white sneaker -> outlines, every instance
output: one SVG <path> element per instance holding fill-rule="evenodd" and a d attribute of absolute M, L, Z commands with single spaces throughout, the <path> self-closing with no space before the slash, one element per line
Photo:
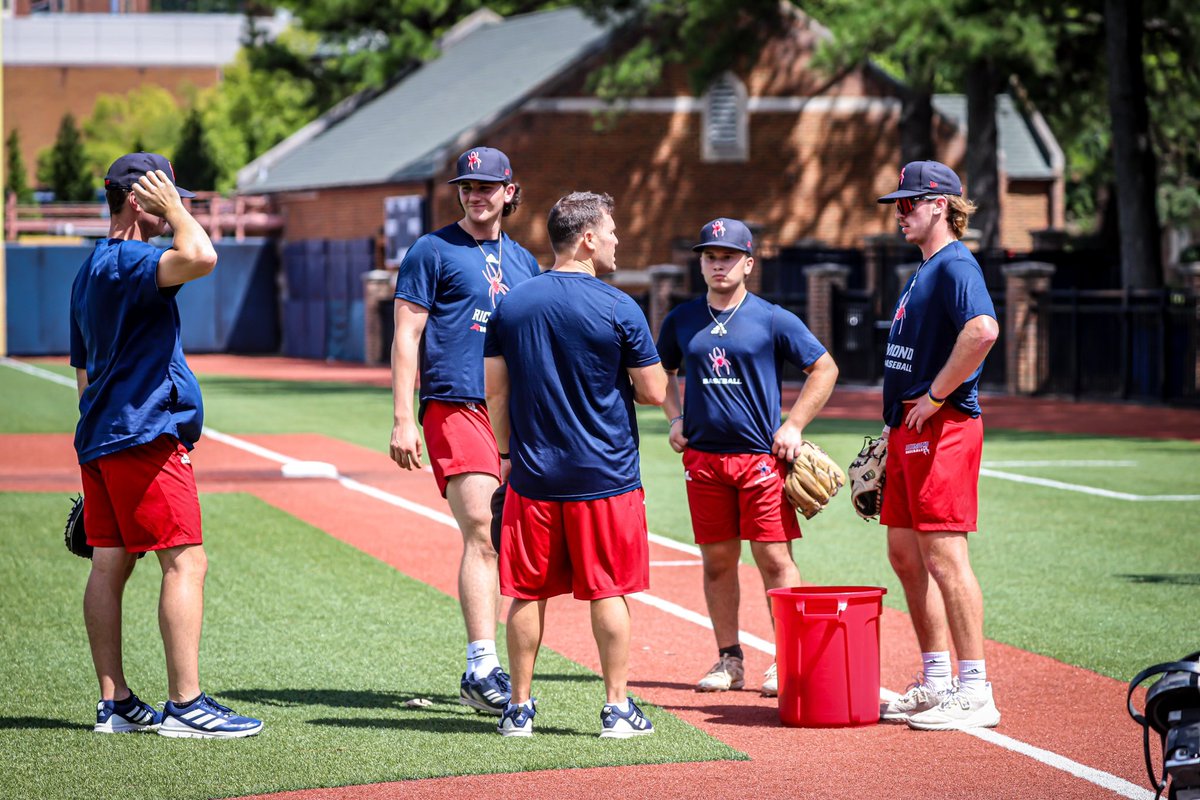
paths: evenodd
<path fill-rule="evenodd" d="M 697 684 L 697 691 L 708 692 L 725 691 L 733 689 L 740 689 L 744 687 L 744 670 L 743 659 L 727 655 L 722 655 L 717 663 L 712 666 L 707 674 Z"/>
<path fill-rule="evenodd" d="M 924 675 L 919 673 L 913 683 L 908 686 L 904 694 L 884 704 L 880 711 L 880 718 L 884 720 L 904 720 L 915 714 L 936 708 L 940 704 L 947 693 L 939 693 L 926 683 Z"/>
<path fill-rule="evenodd" d="M 774 697 L 778 695 L 777 663 L 772 663 L 765 674 L 761 690 L 761 694 L 766 697 Z"/>
<path fill-rule="evenodd" d="M 907 722 L 910 727 L 919 730 L 961 730 L 971 728 L 995 727 L 1000 722 L 1000 713 L 995 705 L 990 683 L 985 683 L 982 688 L 965 688 L 958 684 L 952 692 L 945 695 L 937 707 L 909 716 Z"/>

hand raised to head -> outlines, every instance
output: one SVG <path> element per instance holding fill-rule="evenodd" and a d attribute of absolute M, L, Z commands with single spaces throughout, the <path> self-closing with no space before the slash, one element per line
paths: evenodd
<path fill-rule="evenodd" d="M 182 202 L 177 190 L 168 177 L 162 170 L 153 170 L 142 176 L 132 187 L 132 191 L 136 196 L 141 209 L 153 215 L 165 217 L 170 210 L 177 207 L 182 207 Z"/>

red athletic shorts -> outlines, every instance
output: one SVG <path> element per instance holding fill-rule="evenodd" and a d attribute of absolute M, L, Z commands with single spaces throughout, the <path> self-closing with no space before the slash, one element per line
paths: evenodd
<path fill-rule="evenodd" d="M 445 497 L 448 479 L 456 474 L 481 473 L 491 475 L 499 480 L 500 472 L 499 455 L 485 403 L 455 403 L 440 401 L 427 401 L 422 421 L 427 452 L 440 493 Z"/>
<path fill-rule="evenodd" d="M 947 405 L 928 420 L 919 434 L 903 425 L 890 429 L 881 524 L 924 531 L 944 531 L 969 532 L 977 530 L 978 483 L 983 441 L 983 426 L 981 417 L 973 418 Z"/>
<path fill-rule="evenodd" d="M 799 538 L 801 534 L 795 510 L 785 498 L 783 490 L 787 465 L 770 454 L 732 454 L 710 453 L 688 448 L 683 453 L 686 487 L 695 541 L 699 544 L 710 544 L 737 538 L 750 541 L 781 542 Z"/>
<path fill-rule="evenodd" d="M 505 499 L 499 560 L 499 579 L 502 595 L 524 600 L 539 600 L 571 592 L 579 600 L 595 600 L 643 591 L 649 588 L 648 538 L 643 489 L 638 489 L 608 498 L 579 501 L 546 501 L 523 498 L 509 486 Z"/>
<path fill-rule="evenodd" d="M 165 434 L 148 443 L 105 455 L 81 465 L 84 498 L 84 521 L 88 543 L 94 547 L 122 547 L 129 552 L 141 552 L 202 543 L 201 514 L 191 462 L 186 447 L 173 437 Z"/>

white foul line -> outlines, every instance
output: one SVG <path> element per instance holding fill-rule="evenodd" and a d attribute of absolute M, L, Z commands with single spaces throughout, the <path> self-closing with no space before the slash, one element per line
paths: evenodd
<path fill-rule="evenodd" d="M 1073 775 L 1131 800 L 1153 800 L 1153 793 L 1114 775 L 1081 764 L 1058 754 L 1028 744 L 988 729 L 970 729 L 963 732 Z M 349 490 L 356 491 L 420 515 L 458 530 L 457 522 L 451 516 L 376 488 L 342 476 L 338 472 L 337 482 Z M 711 618 L 669 601 L 641 591 L 627 596 L 711 631 Z M 302 461 L 206 427 L 203 432 L 215 440 L 280 464 Z M 60 375 L 0 356 L 0 363 L 31 375 L 75 388 L 76 384 Z M 775 656 L 775 644 L 740 630 L 739 636 L 743 644 L 770 655 Z M 699 552 L 697 548 L 651 533 L 651 541 L 686 552 Z M 880 694 L 882 699 L 889 700 L 898 695 L 884 688 Z M 1009 477 L 1003 473 L 993 477 Z"/>
<path fill-rule="evenodd" d="M 989 477 L 998 478 L 1015 482 L 1087 494 L 1106 498 L 1137 502 L 1172 501 L 1180 501 L 1184 502 L 1200 500 L 1200 495 L 1139 495 L 1062 482 L 1054 480 L 1021 475 L 981 467 L 980 475 Z"/>
<path fill-rule="evenodd" d="M 73 379 L 58 374 L 8 357 L 0 357 L 0 363 L 17 371 L 55 383 L 77 389 L 77 382 Z"/>

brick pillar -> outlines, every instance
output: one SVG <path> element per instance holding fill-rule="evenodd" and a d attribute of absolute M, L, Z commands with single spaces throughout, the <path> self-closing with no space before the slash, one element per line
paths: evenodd
<path fill-rule="evenodd" d="M 688 271 L 686 267 L 678 264 L 665 263 L 651 266 L 646 270 L 649 276 L 648 320 L 652 333 L 657 339 L 663 320 L 671 308 L 672 295 L 677 291 L 684 290 L 684 284 Z"/>
<path fill-rule="evenodd" d="M 1051 277 L 1055 271 L 1054 265 L 1041 262 L 1017 262 L 1001 267 L 1005 280 L 1005 307 L 1006 323 L 1004 332 L 1006 363 L 1006 389 L 1011 394 L 1033 394 L 1043 387 L 1048 371 L 1049 321 L 1041 318 L 1034 306 L 1036 295 L 1049 290 Z"/>
<path fill-rule="evenodd" d="M 1193 297 L 1197 298 L 1196 309 L 1197 321 L 1200 325 L 1200 262 L 1188 262 L 1179 264 L 1177 269 L 1183 280 L 1183 287 L 1190 291 Z M 1194 389 L 1200 389 L 1200 348 L 1197 349 L 1192 385 Z"/>
<path fill-rule="evenodd" d="M 371 270 L 363 273 L 364 323 L 364 359 L 367 364 L 374 365 L 385 363 L 380 354 L 384 352 L 384 333 L 379 314 L 379 304 L 384 301 L 390 301 L 394 298 L 397 272 L 392 270 Z"/>
<path fill-rule="evenodd" d="M 821 263 L 808 266 L 803 268 L 807 286 L 807 303 L 805 323 L 816 338 L 828 349 L 833 347 L 835 321 L 833 317 L 835 289 L 846 289 L 850 270 L 848 266 L 829 263 Z"/>

